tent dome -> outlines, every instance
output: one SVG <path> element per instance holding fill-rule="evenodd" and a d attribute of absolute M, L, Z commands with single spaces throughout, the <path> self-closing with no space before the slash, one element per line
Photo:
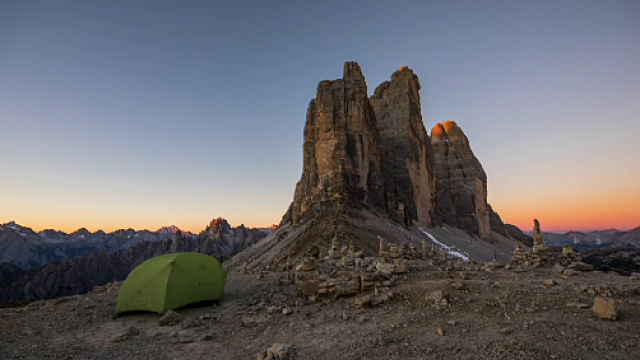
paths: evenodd
<path fill-rule="evenodd" d="M 218 260 L 206 254 L 191 252 L 182 252 L 163 255 L 146 260 L 132 271 L 122 285 L 117 298 L 116 314 L 131 311 L 148 311 L 161 313 L 190 304 L 210 300 L 220 300 L 223 295 L 223 291 L 227 276 L 226 272 Z"/>

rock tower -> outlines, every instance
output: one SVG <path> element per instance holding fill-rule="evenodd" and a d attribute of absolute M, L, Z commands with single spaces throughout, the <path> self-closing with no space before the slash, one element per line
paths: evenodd
<path fill-rule="evenodd" d="M 417 223 L 427 226 L 433 225 L 435 190 L 434 162 L 430 141 L 422 120 L 419 91 L 420 87 L 418 79 L 411 69 L 404 67 L 394 73 L 390 81 L 385 82 L 376 89 L 370 100 L 367 96 L 367 85 L 359 65 L 354 62 L 347 62 L 344 67 L 343 79 L 319 82 L 316 96 L 308 107 L 304 136 L 303 174 L 297 185 L 293 201 L 281 224 L 300 225 L 324 211 L 340 211 L 346 207 L 350 209 L 365 207 L 386 213 L 398 223 L 408 226 Z"/>
<path fill-rule="evenodd" d="M 487 176 L 482 166 L 472 151 L 467 137 L 459 126 L 453 120 L 437 124 L 431 131 L 431 141 L 435 156 L 435 167 L 436 181 L 435 185 L 436 197 L 436 222 L 445 223 L 466 230 L 483 238 L 488 238 L 492 232 L 491 219 L 491 210 L 487 202 Z M 499 219 L 498 224 L 504 226 Z"/>

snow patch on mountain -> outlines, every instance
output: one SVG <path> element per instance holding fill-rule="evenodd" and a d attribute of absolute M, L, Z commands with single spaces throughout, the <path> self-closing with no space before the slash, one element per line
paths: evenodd
<path fill-rule="evenodd" d="M 465 253 L 458 249 L 457 250 L 455 246 L 449 246 L 439 241 L 431 234 L 425 230 L 420 227 L 418 228 L 426 235 L 437 245 L 444 251 L 450 255 L 456 257 L 460 258 L 465 261 L 469 262 L 469 257 L 467 253 Z"/>

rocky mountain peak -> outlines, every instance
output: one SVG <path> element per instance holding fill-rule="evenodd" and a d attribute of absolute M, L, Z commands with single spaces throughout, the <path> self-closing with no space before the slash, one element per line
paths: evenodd
<path fill-rule="evenodd" d="M 156 232 L 161 233 L 169 233 L 174 234 L 181 230 L 180 228 L 175 225 L 172 225 L 168 226 L 164 226 L 157 230 Z"/>
<path fill-rule="evenodd" d="M 231 230 L 232 228 L 228 221 L 221 217 L 212 220 L 209 224 L 205 230 L 205 232 L 210 234 L 213 239 L 218 239 L 225 233 Z"/>
<path fill-rule="evenodd" d="M 304 131 L 303 160 L 303 173 L 297 185 L 293 201 L 282 223 L 302 224 L 323 210 L 349 203 L 356 207 L 366 205 L 376 207 L 384 207 L 384 181 L 381 174 L 381 166 L 379 141 L 375 121 L 375 115 L 367 96 L 367 87 L 359 65 L 354 62 L 347 62 L 344 67 L 344 78 L 331 81 L 320 81 L 315 98 L 310 102 Z"/>
<path fill-rule="evenodd" d="M 88 229 L 84 228 L 79 228 L 81 229 L 78 229 L 72 233 L 70 234 L 72 235 L 85 236 L 92 235 L 92 234 Z"/>
<path fill-rule="evenodd" d="M 211 220 L 210 224 L 209 222 L 209 227 L 212 228 L 231 228 L 227 220 L 221 217 L 218 217 L 218 218 Z"/>
<path fill-rule="evenodd" d="M 449 140 L 445 126 L 442 123 L 438 123 L 432 128 L 431 133 L 431 138 L 432 142 L 439 141 L 443 141 Z"/>
<path fill-rule="evenodd" d="M 344 64 L 343 79 L 347 79 L 358 80 L 364 81 L 364 77 L 360 66 L 357 62 L 347 62 Z"/>
<path fill-rule="evenodd" d="M 417 82 L 418 81 L 418 77 L 414 73 L 412 69 L 411 69 L 407 66 L 401 66 L 397 71 L 393 73 L 391 77 L 391 81 L 399 81 L 402 79 L 404 79 Z M 418 90 L 419 88 L 419 83 L 418 85 Z"/>

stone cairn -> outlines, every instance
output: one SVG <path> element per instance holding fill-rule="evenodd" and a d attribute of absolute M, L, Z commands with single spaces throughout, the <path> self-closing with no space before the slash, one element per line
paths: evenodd
<path fill-rule="evenodd" d="M 356 306 L 360 307 L 380 304 L 392 298 L 393 294 L 392 288 L 396 275 L 409 272 L 406 260 L 422 259 L 435 266 L 446 266 L 446 273 L 451 275 L 451 270 L 463 268 L 459 258 L 451 258 L 444 252 L 438 252 L 435 246 L 429 247 L 426 240 L 422 242 L 420 251 L 414 244 L 403 244 L 389 243 L 379 236 L 379 252 L 377 257 L 367 257 L 350 242 L 346 246 L 341 232 L 337 231 L 324 258 L 317 259 L 310 256 L 304 257 L 300 263 L 294 267 L 293 281 L 302 296 L 312 303 L 320 302 L 328 303 L 342 296 L 359 296 L 356 300 Z"/>
<path fill-rule="evenodd" d="M 551 266 L 558 265 L 562 267 L 586 269 L 590 267 L 589 265 L 579 262 L 578 257 L 572 246 L 569 243 L 564 245 L 561 253 L 550 252 L 548 247 L 544 242 L 544 237 L 541 231 L 539 221 L 535 218 L 533 232 L 534 244 L 531 252 L 527 252 L 523 251 L 521 244 L 516 242 L 513 256 L 511 261 L 508 266 L 512 268 Z"/>
<path fill-rule="evenodd" d="M 548 250 L 548 248 L 544 242 L 544 238 L 542 233 L 541 232 L 540 228 L 540 224 L 538 220 L 534 218 L 534 226 L 533 233 L 534 243 L 532 251 L 535 253 L 546 253 Z"/>
<path fill-rule="evenodd" d="M 300 264 L 295 267 L 294 283 L 302 295 L 313 303 L 320 301 L 326 303 L 342 296 L 352 296 L 374 291 L 374 295 L 367 295 L 357 301 L 361 306 L 378 304 L 388 300 L 392 297 L 391 287 L 394 281 L 395 268 L 391 271 L 387 268 L 379 269 L 380 260 L 373 257 L 365 257 L 363 251 L 358 251 L 352 242 L 345 246 L 341 240 L 341 236 L 337 234 L 331 241 L 331 245 L 324 259 L 317 260 L 312 257 L 305 257 Z"/>

